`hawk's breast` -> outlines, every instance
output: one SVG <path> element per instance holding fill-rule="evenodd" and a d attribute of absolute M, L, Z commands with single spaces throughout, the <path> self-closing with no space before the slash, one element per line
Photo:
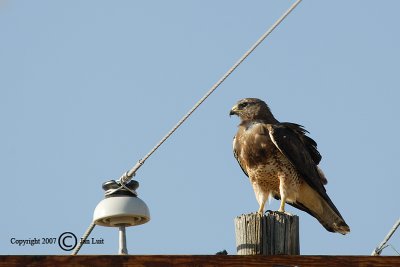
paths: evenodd
<path fill-rule="evenodd" d="M 238 158 L 242 165 L 245 169 L 252 183 L 256 183 L 261 190 L 279 195 L 279 187 L 281 183 L 287 194 L 293 196 L 289 198 L 296 198 L 297 193 L 300 182 L 299 176 L 293 165 L 289 161 L 279 150 L 271 140 L 269 133 L 264 124 L 254 124 L 249 127 L 243 127 L 241 133 L 239 131 L 235 142 L 239 142 L 238 149 Z"/>

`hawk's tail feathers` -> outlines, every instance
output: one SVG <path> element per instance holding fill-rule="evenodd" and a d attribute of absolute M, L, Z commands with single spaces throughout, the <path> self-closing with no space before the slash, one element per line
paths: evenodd
<path fill-rule="evenodd" d="M 340 233 L 344 235 L 350 232 L 350 227 L 346 223 L 340 213 L 338 213 L 336 208 L 332 202 L 328 203 L 325 199 L 321 197 L 318 193 L 305 183 L 304 182 L 301 189 L 302 191 L 295 203 L 291 204 L 308 213 L 317 219 L 324 227 L 327 231 Z"/>

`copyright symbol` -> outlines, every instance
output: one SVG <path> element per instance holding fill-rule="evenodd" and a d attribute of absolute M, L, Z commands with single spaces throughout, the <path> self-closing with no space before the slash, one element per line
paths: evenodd
<path fill-rule="evenodd" d="M 77 237 L 71 232 L 64 232 L 59 236 L 58 241 L 59 247 L 65 251 L 70 251 L 75 248 L 75 247 L 77 244 Z"/>

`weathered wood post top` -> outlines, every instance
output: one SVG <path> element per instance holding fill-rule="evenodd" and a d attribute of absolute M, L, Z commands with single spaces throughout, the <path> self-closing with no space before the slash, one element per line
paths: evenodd
<path fill-rule="evenodd" d="M 239 255 L 300 255 L 299 232 L 299 217 L 295 215 L 290 215 L 285 213 L 275 212 L 271 212 L 265 215 L 262 215 L 258 213 L 244 214 L 235 218 L 235 225 L 237 254 Z"/>

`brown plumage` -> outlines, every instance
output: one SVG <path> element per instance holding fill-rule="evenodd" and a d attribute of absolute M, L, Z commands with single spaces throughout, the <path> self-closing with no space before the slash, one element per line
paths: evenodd
<path fill-rule="evenodd" d="M 275 119 L 266 103 L 259 99 L 253 98 L 247 98 L 239 101 L 230 111 L 230 115 L 237 115 L 242 120 L 233 142 L 234 155 L 245 174 L 249 177 L 256 195 L 257 200 L 260 206 L 258 212 L 263 213 L 265 203 L 270 195 L 281 200 L 279 211 L 285 212 L 284 205 L 287 203 L 312 215 L 329 231 L 345 234 L 351 230 L 327 194 L 324 185 L 328 182 L 318 165 L 321 159 L 321 155 L 318 151 L 316 142 L 306 135 L 307 131 L 300 125 L 286 122 L 282 123 Z"/>

